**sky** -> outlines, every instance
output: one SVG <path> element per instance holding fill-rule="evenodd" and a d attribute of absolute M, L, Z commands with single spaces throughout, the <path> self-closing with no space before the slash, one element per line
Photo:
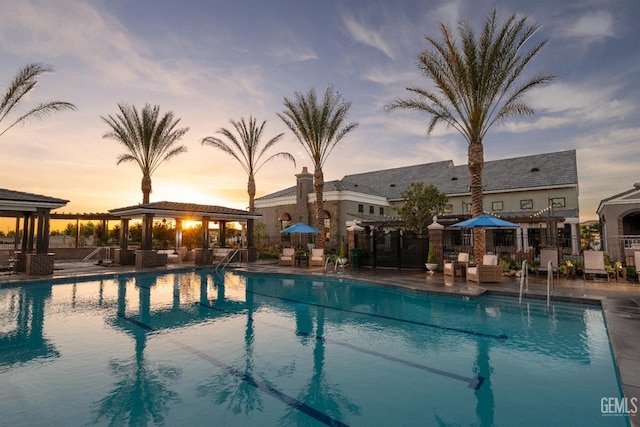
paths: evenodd
<path fill-rule="evenodd" d="M 61 198 L 71 201 L 57 212 L 101 212 L 142 202 L 141 173 L 136 163 L 116 164 L 118 156 L 126 151 L 118 142 L 102 137 L 109 129 L 101 117 L 117 113 L 118 103 L 159 105 L 161 113 L 173 111 L 181 127 L 190 127 L 181 141 L 189 151 L 162 164 L 153 175 L 151 201 L 169 200 L 247 209 L 247 175 L 234 158 L 200 142 L 234 120 L 251 116 L 267 122 L 263 142 L 280 133 L 286 134 L 270 153 L 285 151 L 295 156 L 296 165 L 280 159 L 268 163 L 256 176 L 258 197 L 295 185 L 295 175 L 306 165 L 312 172 L 313 162 L 276 114 L 283 111 L 283 98 L 313 88 L 322 93 L 329 84 L 352 104 L 348 119 L 359 124 L 331 154 L 323 168 L 326 182 L 356 173 L 445 160 L 460 166 L 467 163 L 467 143 L 459 133 L 442 125 L 427 135 L 428 115 L 404 111 L 384 112 L 382 107 L 397 98 L 409 98 L 406 87 L 432 87 L 417 67 L 417 53 L 427 48 L 425 34 L 440 39 L 440 23 L 445 22 L 455 28 L 460 17 L 468 20 L 478 32 L 496 2 L 481 0 L 317 1 L 251 0 L 110 0 L 106 1 L 0 0 L 0 94 L 22 66 L 35 61 L 53 66 L 54 72 L 42 75 L 38 85 L 24 102 L 22 110 L 48 100 L 68 101 L 77 105 L 77 111 L 60 113 L 16 127 L 0 137 L 0 187 Z M 554 74 L 555 81 L 531 92 L 526 100 L 535 111 L 535 116 L 514 118 L 493 126 L 484 140 L 485 161 L 573 149 L 577 150 L 581 220 L 595 219 L 600 200 L 631 188 L 640 178 L 637 165 L 640 158 L 640 3 L 636 0 L 507 0 L 499 2 L 498 11 L 502 19 L 513 13 L 523 14 L 541 27 L 526 47 L 548 38 L 548 44 L 529 65 L 525 75 Z"/>

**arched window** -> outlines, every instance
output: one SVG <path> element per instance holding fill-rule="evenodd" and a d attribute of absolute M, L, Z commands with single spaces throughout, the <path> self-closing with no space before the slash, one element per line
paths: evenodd
<path fill-rule="evenodd" d="M 278 220 L 280 223 L 280 229 L 288 228 L 291 224 L 291 216 L 288 212 L 284 212 L 279 216 Z"/>
<path fill-rule="evenodd" d="M 331 216 L 327 210 L 324 210 L 324 220 L 325 234 L 325 238 L 328 240 L 330 237 Z"/>

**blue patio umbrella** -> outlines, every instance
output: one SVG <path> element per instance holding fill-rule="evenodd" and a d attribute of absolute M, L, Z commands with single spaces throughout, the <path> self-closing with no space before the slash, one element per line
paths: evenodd
<path fill-rule="evenodd" d="M 314 234 L 320 234 L 319 230 L 304 223 L 299 222 L 291 226 L 281 230 L 281 233 L 287 233 Z"/>
<path fill-rule="evenodd" d="M 503 220 L 497 217 L 490 215 L 485 214 L 454 224 L 450 227 L 461 228 L 519 228 L 519 225 L 508 221 Z"/>
<path fill-rule="evenodd" d="M 281 229 L 281 233 L 292 234 L 299 234 L 299 245 L 301 245 L 301 234 L 320 234 L 319 230 L 304 223 L 299 222 L 282 230 Z"/>

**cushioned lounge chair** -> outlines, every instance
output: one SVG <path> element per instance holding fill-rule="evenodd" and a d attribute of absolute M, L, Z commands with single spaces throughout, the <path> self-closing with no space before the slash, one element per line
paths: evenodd
<path fill-rule="evenodd" d="M 295 250 L 292 248 L 283 248 L 283 251 L 279 259 L 279 265 L 284 266 L 294 266 L 295 264 Z"/>
<path fill-rule="evenodd" d="M 544 272 L 548 272 L 548 264 L 550 260 L 552 263 L 552 270 L 559 278 L 558 257 L 558 251 L 551 249 L 542 249 L 540 252 L 540 265 L 538 269 L 537 273 Z"/>
<path fill-rule="evenodd" d="M 315 248 L 311 250 L 311 254 L 309 260 L 309 267 L 316 266 L 324 266 L 325 264 L 325 260 L 324 249 L 320 248 L 316 249 Z"/>
<path fill-rule="evenodd" d="M 587 274 L 591 274 L 594 275 L 594 279 L 598 275 L 604 275 L 607 277 L 607 281 L 609 281 L 609 274 L 605 268 L 604 259 L 604 251 L 583 251 L 584 261 L 584 270 L 583 277 L 586 281 Z"/>
<path fill-rule="evenodd" d="M 479 283 L 500 282 L 502 279 L 502 266 L 498 264 L 498 255 L 484 255 L 482 264 L 467 269 L 467 280 Z"/>
<path fill-rule="evenodd" d="M 463 276 L 463 272 L 468 268 L 469 254 L 460 252 L 458 255 L 457 260 L 455 260 L 445 263 L 443 268 L 443 272 L 445 276 Z"/>

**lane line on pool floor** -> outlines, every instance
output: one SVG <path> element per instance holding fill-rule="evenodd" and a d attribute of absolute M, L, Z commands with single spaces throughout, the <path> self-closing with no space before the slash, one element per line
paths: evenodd
<path fill-rule="evenodd" d="M 292 408 L 302 412 L 327 425 L 343 427 L 348 427 L 348 425 L 324 413 L 319 411 L 303 402 L 282 392 L 231 366 L 189 345 L 167 335 L 163 335 L 163 337 L 177 346 L 202 359 L 222 369 L 229 374 L 279 400 Z M 157 332 L 158 330 L 149 325 L 134 318 L 118 313 L 118 317 L 144 329 L 150 331 Z"/>
<path fill-rule="evenodd" d="M 248 290 L 246 292 L 265 297 L 295 303 L 325 308 L 337 311 L 352 313 L 360 315 L 378 318 L 428 327 L 482 337 L 492 338 L 499 340 L 507 340 L 509 336 L 502 334 L 498 335 L 463 329 L 450 327 L 412 320 L 408 319 L 404 319 L 383 315 L 372 313 L 362 312 L 336 307 L 287 298 L 280 297 Z"/>
<path fill-rule="evenodd" d="M 300 331 L 296 331 L 296 334 L 315 339 L 324 342 L 352 349 L 352 350 L 378 357 L 391 361 L 432 373 L 467 383 L 468 387 L 477 390 L 481 387 L 485 378 L 481 376 L 468 377 L 426 365 L 379 352 L 361 347 L 345 342 L 329 339 L 323 336 L 308 332 Z M 209 305 L 203 303 L 199 303 L 200 306 L 214 310 L 230 314 L 244 314 L 240 312 L 231 311 Z M 281 325 L 268 322 L 261 322 L 265 325 L 287 331 L 294 331 Z"/>

